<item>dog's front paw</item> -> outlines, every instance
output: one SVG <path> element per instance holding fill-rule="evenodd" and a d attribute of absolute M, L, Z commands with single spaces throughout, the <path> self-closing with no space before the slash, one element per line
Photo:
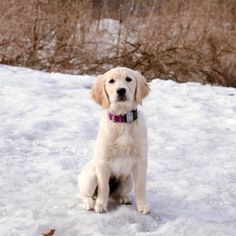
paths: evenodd
<path fill-rule="evenodd" d="M 101 203 L 97 201 L 96 202 L 94 209 L 96 213 L 102 213 L 107 211 L 107 203 Z"/>
<path fill-rule="evenodd" d="M 88 210 L 92 210 L 94 208 L 95 202 L 93 198 L 89 197 L 83 197 L 82 201 L 83 199 L 83 209 Z"/>
<path fill-rule="evenodd" d="M 144 202 L 140 202 L 142 203 L 137 203 L 137 207 L 138 211 L 144 213 L 142 214 L 146 214 L 150 212 L 151 208 L 149 204 L 150 203 Z"/>

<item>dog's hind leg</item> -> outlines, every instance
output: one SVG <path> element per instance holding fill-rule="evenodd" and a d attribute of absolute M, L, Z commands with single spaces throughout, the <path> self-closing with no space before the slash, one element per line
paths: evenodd
<path fill-rule="evenodd" d="M 128 195 L 133 189 L 133 180 L 131 175 L 125 178 L 123 177 L 119 180 L 119 184 L 120 183 L 118 187 L 110 196 L 116 201 L 120 204 L 131 204 L 131 201 Z"/>
<path fill-rule="evenodd" d="M 86 164 L 82 170 L 80 175 L 79 176 L 79 195 L 83 202 L 83 208 L 86 210 L 90 210 L 94 209 L 95 201 L 94 197 L 95 193 L 95 191 L 98 185 L 97 180 L 95 169 L 94 165 L 90 162 L 87 164 Z"/>

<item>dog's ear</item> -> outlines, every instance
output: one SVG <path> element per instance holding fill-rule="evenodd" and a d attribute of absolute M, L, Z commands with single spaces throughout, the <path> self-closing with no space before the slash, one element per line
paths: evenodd
<path fill-rule="evenodd" d="M 135 101 L 139 104 L 141 105 L 142 103 L 142 99 L 148 95 L 150 91 L 150 89 L 149 85 L 146 80 L 144 76 L 142 76 L 139 72 L 135 71 L 134 70 L 136 81 L 137 81 L 136 85 L 135 96 Z"/>
<path fill-rule="evenodd" d="M 104 108 L 107 108 L 110 104 L 107 93 L 105 89 L 105 79 L 102 75 L 98 75 L 100 76 L 97 76 L 95 83 L 91 91 L 91 95 L 92 99 L 93 99 L 100 105 Z"/>

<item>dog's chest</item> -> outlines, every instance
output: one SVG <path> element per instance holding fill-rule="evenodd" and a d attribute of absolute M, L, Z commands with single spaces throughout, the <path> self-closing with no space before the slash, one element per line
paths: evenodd
<path fill-rule="evenodd" d="M 119 156 L 121 157 L 117 157 L 110 160 L 110 167 L 113 175 L 117 177 L 123 176 L 127 176 L 131 174 L 132 173 L 132 169 L 134 165 L 135 161 L 134 157 L 130 156 Z"/>
<path fill-rule="evenodd" d="M 118 130 L 117 135 L 114 139 L 113 143 L 110 147 L 110 159 L 109 161 L 111 170 L 113 175 L 117 177 L 130 175 L 132 173 L 132 169 L 137 159 L 137 156 L 138 148 L 136 143 L 135 132 L 131 127 L 132 126 L 124 126 Z"/>
<path fill-rule="evenodd" d="M 135 150 L 133 145 L 122 145 L 124 146 L 117 145 L 115 144 L 112 148 L 111 154 L 112 152 L 112 157 L 109 162 L 112 173 L 112 175 L 119 177 L 120 176 L 127 176 L 131 174 L 132 170 L 137 158 L 137 153 L 136 155 L 134 150 Z"/>

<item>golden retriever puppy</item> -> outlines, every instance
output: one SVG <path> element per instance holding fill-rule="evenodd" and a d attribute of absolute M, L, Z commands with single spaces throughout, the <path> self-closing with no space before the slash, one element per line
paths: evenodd
<path fill-rule="evenodd" d="M 97 77 L 94 87 L 92 88 L 91 95 L 94 100 L 105 109 L 100 121 L 99 131 L 96 142 L 94 157 L 83 168 L 79 177 L 79 195 L 83 202 L 84 209 L 89 210 L 93 209 L 98 213 L 107 211 L 107 208 L 109 196 L 116 200 L 121 204 L 130 204 L 130 200 L 128 193 L 132 191 L 134 186 L 136 203 L 138 211 L 145 214 L 150 211 L 150 207 L 146 199 L 145 192 L 147 164 L 147 132 L 144 115 L 137 107 L 142 103 L 142 99 L 148 95 L 150 89 L 145 79 L 139 72 L 123 67 L 117 67 Z"/>

